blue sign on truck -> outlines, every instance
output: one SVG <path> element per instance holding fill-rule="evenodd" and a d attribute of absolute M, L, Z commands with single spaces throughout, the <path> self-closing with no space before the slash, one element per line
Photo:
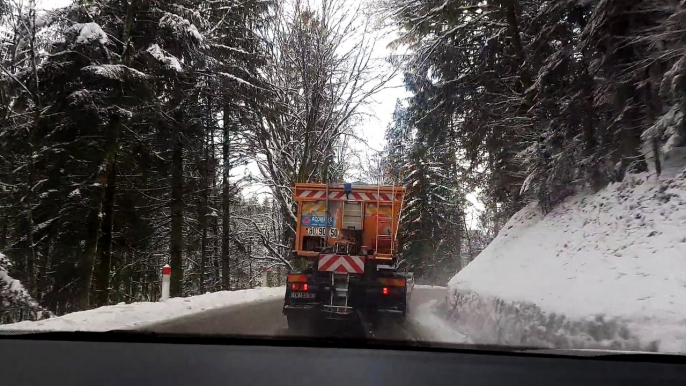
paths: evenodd
<path fill-rule="evenodd" d="M 326 220 L 326 216 L 302 216 L 301 223 L 303 226 L 312 227 L 327 227 Z M 328 217 L 328 227 L 332 227 L 334 223 L 333 217 Z"/>

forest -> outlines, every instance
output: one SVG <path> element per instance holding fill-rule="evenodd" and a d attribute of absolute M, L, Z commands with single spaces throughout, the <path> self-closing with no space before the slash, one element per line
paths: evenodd
<path fill-rule="evenodd" d="M 0 0 L 0 279 L 16 278 L 24 287 L 15 289 L 9 280 L 0 280 L 0 323 L 72 312 L 120 302 L 157 301 L 163 264 L 172 265 L 171 296 L 183 296 L 254 287 L 264 267 L 273 270 L 277 279 L 295 266 L 292 256 L 295 210 L 292 191 L 295 182 L 356 181 L 403 185 L 407 190 L 401 222 L 400 244 L 403 258 L 411 263 L 418 278 L 441 285 L 484 249 L 514 213 L 533 201 L 545 213 L 577 191 L 596 191 L 630 173 L 668 173 L 686 145 L 686 128 L 683 117 L 686 86 L 686 1 L 558 0 L 381 0 L 375 1 L 307 0 L 81 0 L 62 8 L 44 10 L 33 0 Z M 386 134 L 386 147 L 369 162 L 379 166 L 370 175 L 354 164 L 355 142 L 365 142 L 357 127 L 377 94 L 399 75 L 412 97 L 398 101 Z M 393 56 L 379 58 L 377 40 L 392 33 Z M 484 208 L 474 209 L 466 196 L 476 196 Z M 269 194 L 253 195 L 251 187 L 260 185 Z"/>
<path fill-rule="evenodd" d="M 408 49 L 402 60 L 405 85 L 413 96 L 396 114 L 398 123 L 388 134 L 388 153 L 393 165 L 403 165 L 410 198 L 406 209 L 404 250 L 419 262 L 436 265 L 454 253 L 466 228 L 463 221 L 465 192 L 477 191 L 485 207 L 481 229 L 495 235 L 513 214 L 533 201 L 545 214 L 572 194 L 584 191 L 596 192 L 611 183 L 622 181 L 628 173 L 642 173 L 654 177 L 665 173 L 674 174 L 686 163 L 686 97 L 686 2 L 666 0 L 488 0 L 390 0 L 381 2 L 389 23 L 399 28 L 399 36 L 392 45 Z"/>

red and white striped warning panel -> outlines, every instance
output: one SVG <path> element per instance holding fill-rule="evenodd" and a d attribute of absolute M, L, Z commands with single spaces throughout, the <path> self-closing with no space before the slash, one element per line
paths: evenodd
<path fill-rule="evenodd" d="M 329 200 L 342 200 L 365 201 L 371 201 L 392 202 L 395 200 L 392 194 L 382 193 L 373 193 L 353 192 L 349 193 L 347 197 L 344 191 L 340 191 L 329 192 Z M 325 199 L 326 195 L 326 190 L 303 190 L 297 192 L 296 197 L 298 198 L 321 199 Z"/>
<path fill-rule="evenodd" d="M 364 267 L 365 257 L 361 256 L 338 255 L 334 254 L 323 254 L 319 256 L 318 267 L 318 271 L 324 271 L 340 273 L 356 273 L 360 274 L 364 272 Z"/>

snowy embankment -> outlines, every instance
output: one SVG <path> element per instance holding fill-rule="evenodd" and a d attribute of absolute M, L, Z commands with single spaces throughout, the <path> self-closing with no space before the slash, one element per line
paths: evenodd
<path fill-rule="evenodd" d="M 409 315 L 409 319 L 417 328 L 417 330 L 422 332 L 421 339 L 426 342 L 455 343 L 473 343 L 469 336 L 458 328 L 452 325 L 450 321 L 440 317 L 437 313 L 437 301 L 433 300 L 422 304 L 411 310 Z"/>
<path fill-rule="evenodd" d="M 244 303 L 271 300 L 282 298 L 284 293 L 284 287 L 275 287 L 273 288 L 262 288 L 234 291 L 224 291 L 184 298 L 173 298 L 159 302 L 144 302 L 107 306 L 85 311 L 72 313 L 59 317 L 33 322 L 29 321 L 0 326 L 0 332 L 10 330 L 19 331 L 103 331 L 138 328 L 150 324 L 180 317 L 213 309 L 226 307 Z"/>
<path fill-rule="evenodd" d="M 568 348 L 606 348 L 674 352 L 686 352 L 686 172 L 675 178 L 657 180 L 645 176 L 629 178 L 622 183 L 614 184 L 595 194 L 579 195 L 571 198 L 544 216 L 535 205 L 530 205 L 513 216 L 494 241 L 470 264 L 450 280 L 447 297 L 434 310 L 475 343 L 490 343 Z"/>

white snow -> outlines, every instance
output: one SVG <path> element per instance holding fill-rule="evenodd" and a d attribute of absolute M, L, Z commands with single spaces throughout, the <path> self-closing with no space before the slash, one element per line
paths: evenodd
<path fill-rule="evenodd" d="M 164 28 L 168 28 L 178 34 L 184 34 L 190 37 L 194 40 L 199 44 L 203 44 L 204 38 L 195 25 L 188 20 L 178 15 L 170 13 L 166 13 L 160 20 L 159 25 Z"/>
<path fill-rule="evenodd" d="M 162 302 L 142 302 L 101 307 L 96 309 L 68 314 L 60 317 L 33 322 L 29 321 L 0 326 L 0 330 L 41 331 L 106 331 L 120 329 L 135 328 L 169 319 L 213 309 L 226 307 L 244 303 L 263 301 L 282 298 L 284 293 L 284 287 L 275 287 L 271 288 L 262 288 L 234 291 L 224 291 L 184 298 L 172 298 Z"/>
<path fill-rule="evenodd" d="M 136 69 L 120 64 L 113 65 L 107 64 L 101 64 L 82 67 L 82 71 L 90 72 L 109 79 L 122 81 L 127 76 L 140 79 L 148 78 L 148 75 Z"/>
<path fill-rule="evenodd" d="M 191 24 L 189 28 L 188 29 L 189 34 L 197 41 L 201 43 L 202 43 L 204 39 L 196 27 L 196 26 Z"/>
<path fill-rule="evenodd" d="M 422 334 L 421 339 L 425 342 L 456 343 L 473 343 L 467 334 L 457 330 L 455 327 L 435 313 L 437 300 L 433 300 L 418 306 L 409 313 L 409 318 L 412 322 Z"/>
<path fill-rule="evenodd" d="M 158 44 L 152 44 L 147 50 L 156 60 L 164 64 L 169 68 L 177 72 L 182 72 L 183 70 L 181 64 L 177 58 L 165 52 L 160 48 Z"/>
<path fill-rule="evenodd" d="M 20 280 L 13 279 L 5 270 L 1 269 L 0 270 L 0 280 L 4 281 L 8 286 L 7 288 L 11 291 L 18 291 L 28 296 L 28 294 L 23 286 L 19 281 Z"/>
<path fill-rule="evenodd" d="M 229 46 L 221 44 L 214 43 L 210 45 L 213 47 L 214 47 L 228 50 L 236 52 L 247 55 L 250 55 L 250 53 L 242 49 Z"/>
<path fill-rule="evenodd" d="M 36 301 L 32 298 L 20 281 L 10 276 L 8 272 L 12 265 L 11 261 L 7 258 L 4 254 L 0 253 L 0 281 L 4 282 L 6 286 L 0 286 L 4 293 L 0 293 L 0 309 L 7 306 L 12 307 L 12 302 L 19 302 L 32 307 L 39 309 L 40 307 Z"/>
<path fill-rule="evenodd" d="M 242 79 L 233 75 L 223 72 L 218 72 L 218 74 L 229 79 L 236 81 L 239 83 L 249 86 L 257 88 L 261 88 L 254 85 L 253 84 Z"/>
<path fill-rule="evenodd" d="M 581 194 L 567 200 L 544 217 L 533 203 L 514 215 L 492 243 L 472 262 L 450 280 L 449 289 L 461 293 L 474 293 L 483 299 L 498 298 L 506 301 L 533 303 L 543 311 L 581 320 L 590 320 L 598 316 L 620 320 L 643 342 L 656 342 L 660 351 L 686 351 L 686 179 L 683 172 L 677 178 L 656 180 L 655 176 L 640 175 L 612 185 L 595 194 Z"/>
<path fill-rule="evenodd" d="M 439 286 L 427 285 L 415 285 L 414 288 L 423 289 L 443 289 L 448 287 Z"/>
<path fill-rule="evenodd" d="M 97 39 L 100 44 L 105 44 L 108 42 L 108 38 L 106 34 L 98 24 L 93 22 L 84 24 L 80 23 L 75 24 L 70 28 L 76 31 L 80 31 L 79 35 L 76 40 L 76 44 L 84 44 L 89 43 Z"/>
<path fill-rule="evenodd" d="M 12 278 L 6 271 L 6 269 L 11 267 L 11 262 L 4 254 L 0 253 L 0 280 L 3 280 L 8 285 L 8 289 L 14 291 L 21 291 L 28 296 L 28 294 L 24 288 L 18 280 Z"/>

